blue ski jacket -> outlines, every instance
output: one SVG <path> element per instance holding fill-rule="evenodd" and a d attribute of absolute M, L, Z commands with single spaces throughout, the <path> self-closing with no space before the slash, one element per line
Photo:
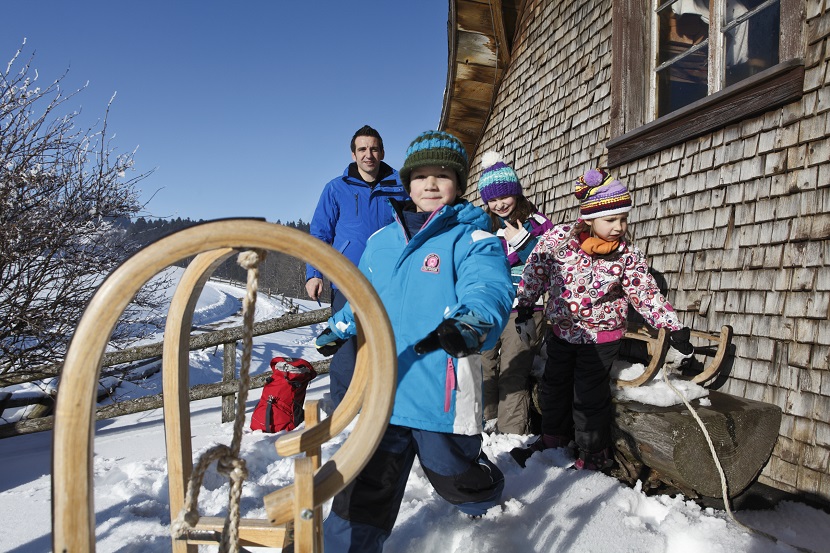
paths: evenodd
<path fill-rule="evenodd" d="M 372 188 L 361 179 L 350 176 L 350 165 L 346 168 L 342 176 L 336 178 L 327 183 L 321 195 L 310 225 L 310 234 L 331 245 L 356 265 L 364 251 L 368 237 L 375 232 L 393 221 L 393 213 L 387 201 L 389 198 L 401 200 L 408 199 L 408 195 L 400 181 L 397 172 L 381 161 L 381 174 L 390 173 Z M 316 277 L 322 279 L 322 274 L 311 265 L 307 264 L 306 280 Z"/>
<path fill-rule="evenodd" d="M 441 349 L 422 355 L 415 354 L 414 345 L 432 331 L 445 319 L 468 315 L 465 319 L 479 322 L 473 326 L 482 338 L 482 351 L 494 347 L 508 319 L 515 293 L 511 280 L 507 260 L 499 240 L 486 230 L 491 222 L 482 209 L 462 200 L 451 206 L 445 206 L 434 212 L 418 233 L 408 240 L 402 220 L 401 206 L 392 201 L 396 221 L 372 235 L 358 266 L 378 293 L 390 319 L 395 336 L 398 359 L 398 382 L 391 423 L 430 431 L 468 435 L 480 434 L 482 430 L 482 377 L 480 355 L 454 358 Z M 349 338 L 357 333 L 351 308 L 348 304 L 329 319 L 329 327 L 341 338 Z"/>

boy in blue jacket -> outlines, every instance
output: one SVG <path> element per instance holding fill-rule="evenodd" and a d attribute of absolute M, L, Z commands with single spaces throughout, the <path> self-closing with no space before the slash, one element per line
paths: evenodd
<path fill-rule="evenodd" d="M 460 197 L 466 186 L 468 164 L 465 149 L 458 139 L 445 132 L 429 131 L 418 136 L 410 145 L 399 175 L 412 200 L 402 203 L 391 201 L 396 221 L 371 236 L 358 266 L 382 299 L 394 330 L 398 357 L 398 382 L 391 420 L 378 448 L 360 475 L 334 498 L 331 513 L 324 523 L 324 550 L 331 552 L 381 552 L 397 517 L 409 473 L 416 456 L 437 493 L 469 516 L 480 516 L 500 501 L 504 484 L 503 475 L 482 450 L 482 376 L 479 352 L 494 347 L 508 319 L 514 294 L 506 259 L 499 240 L 488 232 L 489 216 Z M 348 303 L 329 320 L 329 327 L 316 340 L 323 353 L 356 334 L 354 315 Z"/>

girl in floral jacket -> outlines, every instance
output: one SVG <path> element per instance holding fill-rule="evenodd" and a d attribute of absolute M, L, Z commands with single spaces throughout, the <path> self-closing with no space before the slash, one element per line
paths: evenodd
<path fill-rule="evenodd" d="M 552 326 L 547 345 L 548 358 L 539 391 L 542 411 L 542 436 L 527 448 L 517 448 L 510 453 L 522 467 L 533 452 L 552 447 L 571 447 L 578 450 L 575 469 L 605 470 L 613 465 L 610 429 L 612 418 L 610 370 L 627 327 L 628 306 L 637 310 L 652 327 L 670 329 L 671 347 L 666 359 L 668 366 L 677 366 L 694 351 L 689 341 L 690 331 L 681 324 L 674 310 L 661 293 L 649 270 L 645 255 L 627 239 L 628 213 L 632 207 L 631 197 L 625 186 L 601 169 L 589 171 L 577 180 L 575 194 L 580 201 L 580 218 L 573 224 L 557 225 L 542 237 L 527 261 L 518 290 L 517 332 L 523 337 L 532 323 L 533 306 L 544 291 L 550 294 L 544 313 Z"/>

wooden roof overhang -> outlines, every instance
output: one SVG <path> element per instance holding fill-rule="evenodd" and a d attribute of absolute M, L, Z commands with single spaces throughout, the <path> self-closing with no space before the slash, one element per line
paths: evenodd
<path fill-rule="evenodd" d="M 445 90 L 443 107 L 439 128 L 456 136 L 464 143 L 471 161 L 475 155 L 476 150 L 493 105 L 503 75 L 509 63 L 519 15 L 526 0 L 449 0 L 448 45 L 449 54 L 447 84 Z"/>

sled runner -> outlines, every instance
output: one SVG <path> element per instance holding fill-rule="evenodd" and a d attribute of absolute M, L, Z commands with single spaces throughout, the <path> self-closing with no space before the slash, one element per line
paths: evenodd
<path fill-rule="evenodd" d="M 189 389 L 189 334 L 195 307 L 202 289 L 213 270 L 227 258 L 243 249 L 279 251 L 312 263 L 336 283 L 361 316 L 358 353 L 353 383 L 340 405 L 327 420 L 317 423 L 316 406 L 307 407 L 307 428 L 280 436 L 275 445 L 280 456 L 306 454 L 295 459 L 295 482 L 264 497 L 267 520 L 238 519 L 238 526 L 228 524 L 235 505 L 229 505 L 229 516 L 224 521 L 188 512 L 179 536 L 173 541 L 173 551 L 196 553 L 197 544 L 221 542 L 223 550 L 230 525 L 236 545 L 283 546 L 290 535 L 292 523 L 296 552 L 322 551 L 321 506 L 354 479 L 377 447 L 391 413 L 396 377 L 396 353 L 390 324 L 376 293 L 357 268 L 329 246 L 301 231 L 251 219 L 226 219 L 193 226 L 163 238 L 136 253 L 109 275 L 94 295 L 76 330 L 64 363 L 61 388 L 56 405 L 52 474 L 53 550 L 74 553 L 95 551 L 95 520 L 93 504 L 92 469 L 95 393 L 104 351 L 117 320 L 137 291 L 160 271 L 182 259 L 195 256 L 184 273 L 172 299 L 167 318 L 163 356 L 164 417 L 167 451 L 171 520 L 176 521 L 182 513 L 188 488 L 193 488 L 190 476 L 201 465 L 193 466 L 190 420 Z M 362 415 L 350 435 L 327 462 L 320 465 L 320 446 L 347 427 L 360 411 Z M 256 285 L 252 288 L 249 268 L 249 293 L 255 301 Z M 250 360 L 250 348 L 242 355 L 244 367 Z M 236 418 L 244 422 L 244 409 Z M 238 393 L 244 405 L 246 394 Z"/>
<path fill-rule="evenodd" d="M 640 386 L 651 381 L 665 362 L 665 357 L 669 347 L 668 340 L 668 332 L 664 329 L 655 330 L 645 325 L 639 324 L 630 324 L 623 339 L 645 342 L 648 359 L 644 371 L 639 377 L 629 380 L 617 379 L 616 384 L 620 387 L 631 387 Z M 691 337 L 696 338 L 698 342 L 710 342 L 704 345 L 695 347 L 695 356 L 700 355 L 712 358 L 699 373 L 687 377 L 693 382 L 699 384 L 704 384 L 713 380 L 718 374 L 725 359 L 731 343 L 732 328 L 725 324 L 717 334 L 691 329 Z M 712 344 L 716 344 L 715 350 L 712 349 Z"/>

